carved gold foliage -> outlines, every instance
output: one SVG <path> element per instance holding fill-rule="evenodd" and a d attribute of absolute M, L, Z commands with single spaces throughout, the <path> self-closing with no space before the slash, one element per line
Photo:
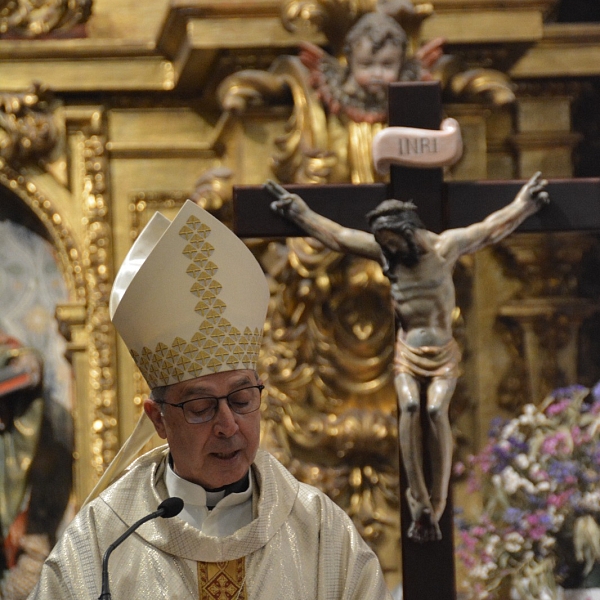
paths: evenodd
<path fill-rule="evenodd" d="M 273 64 L 270 71 L 288 86 L 292 94 L 294 108 L 285 126 L 285 132 L 275 140 L 275 150 L 272 160 L 272 169 L 277 178 L 283 182 L 308 183 L 326 183 L 330 178 L 333 169 L 338 161 L 337 156 L 328 149 L 328 136 L 326 115 L 322 105 L 316 94 L 308 84 L 305 69 L 296 57 L 282 57 Z"/>
<path fill-rule="evenodd" d="M 85 23 L 91 14 L 92 0 L 1 0 L 0 5 L 0 34 L 11 34 L 15 36 L 32 38 L 44 35 L 56 31 L 68 31 L 78 24 Z"/>
<path fill-rule="evenodd" d="M 0 94 L 0 157 L 10 164 L 17 165 L 27 162 L 48 158 L 58 142 L 58 128 L 54 114 L 54 102 L 51 92 L 39 84 L 35 84 L 28 92 L 20 94 Z"/>

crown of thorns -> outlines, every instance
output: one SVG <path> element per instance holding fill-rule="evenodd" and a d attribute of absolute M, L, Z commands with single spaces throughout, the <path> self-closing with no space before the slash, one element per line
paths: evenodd
<path fill-rule="evenodd" d="M 402 201 L 394 199 L 389 199 L 382 202 L 373 210 L 366 214 L 366 218 L 370 224 L 375 220 L 380 217 L 396 215 L 405 211 L 417 211 L 417 206 L 411 201 Z"/>

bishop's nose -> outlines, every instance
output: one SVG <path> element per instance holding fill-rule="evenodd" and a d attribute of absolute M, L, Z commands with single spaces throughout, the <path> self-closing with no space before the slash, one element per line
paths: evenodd
<path fill-rule="evenodd" d="M 229 406 L 225 398 L 221 398 L 219 401 L 218 410 L 214 418 L 214 430 L 217 435 L 224 437 L 232 437 L 239 429 L 239 428 L 235 415 Z"/>

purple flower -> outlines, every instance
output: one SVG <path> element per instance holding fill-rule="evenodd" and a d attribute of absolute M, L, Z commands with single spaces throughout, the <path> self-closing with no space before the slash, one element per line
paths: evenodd
<path fill-rule="evenodd" d="M 570 386 L 556 389 L 552 394 L 555 399 L 559 399 L 566 398 L 570 399 L 575 393 L 585 390 L 585 386 L 578 384 Z"/>
<path fill-rule="evenodd" d="M 523 441 L 519 440 L 513 436 L 509 436 L 508 440 L 511 444 L 516 452 L 517 453 L 527 453 L 529 450 L 529 443 L 523 440 Z"/>
<path fill-rule="evenodd" d="M 525 514 L 523 510 L 515 507 L 510 507 L 505 510 L 504 517 L 505 522 L 511 525 L 518 525 L 522 521 Z"/>
<path fill-rule="evenodd" d="M 600 404 L 600 381 L 591 389 L 591 394 L 594 400 L 594 402 L 598 403 L 599 406 Z"/>
<path fill-rule="evenodd" d="M 504 426 L 508 423 L 508 419 L 500 417 L 494 417 L 490 423 L 490 428 L 488 434 L 488 438 L 498 438 Z"/>
<path fill-rule="evenodd" d="M 572 485 L 577 483 L 580 470 L 580 468 L 577 462 L 570 460 L 558 461 L 560 460 L 553 460 L 548 466 L 548 472 L 550 479 L 554 479 L 558 483 L 562 485 Z"/>

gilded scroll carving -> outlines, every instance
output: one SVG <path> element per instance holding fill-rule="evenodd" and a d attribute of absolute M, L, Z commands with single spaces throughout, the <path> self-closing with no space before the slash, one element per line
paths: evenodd
<path fill-rule="evenodd" d="M 215 167 L 204 172 L 196 182 L 192 193 L 190 199 L 225 223 L 231 225 L 233 213 L 232 212 L 233 184 L 232 180 L 233 172 L 229 169 L 225 167 Z"/>
<path fill-rule="evenodd" d="M 59 130 L 54 113 L 54 101 L 52 93 L 46 88 L 39 84 L 34 84 L 29 91 L 19 94 L 0 94 L 0 157 L 8 163 L 16 166 L 28 162 L 48 159 L 57 144 L 59 136 Z"/>
<path fill-rule="evenodd" d="M 31 38 L 41 36 L 56 31 L 68 31 L 80 23 L 85 23 L 91 14 L 92 0 L 4 0 L 0 5 L 0 34 L 7 34 L 15 36 Z"/>

